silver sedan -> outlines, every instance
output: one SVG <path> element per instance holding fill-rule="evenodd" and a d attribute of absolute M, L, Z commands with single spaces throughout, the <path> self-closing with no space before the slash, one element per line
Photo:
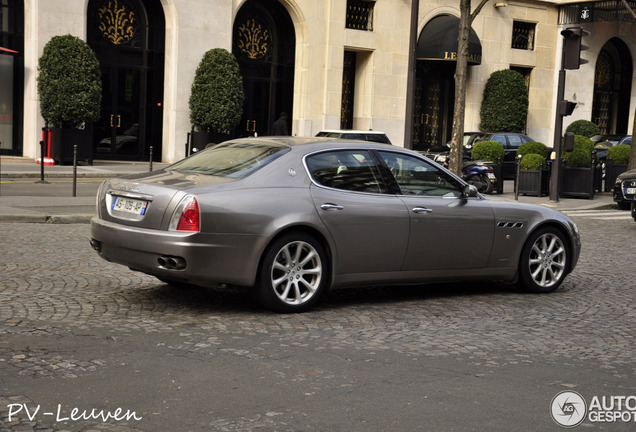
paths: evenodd
<path fill-rule="evenodd" d="M 232 140 L 200 152 L 159 171 L 107 180 L 100 187 L 97 198 L 97 214 L 91 221 L 91 245 L 105 259 L 151 275 L 166 283 L 208 286 L 222 284 L 252 287 L 263 305 L 279 312 L 301 312 L 313 306 L 325 290 L 333 287 L 488 279 L 518 282 L 532 292 L 549 292 L 557 289 L 576 264 L 580 253 L 580 237 L 575 223 L 563 214 L 545 207 L 498 201 L 482 197 L 474 188 L 431 160 L 408 150 L 382 144 L 338 139 L 276 137 Z"/>

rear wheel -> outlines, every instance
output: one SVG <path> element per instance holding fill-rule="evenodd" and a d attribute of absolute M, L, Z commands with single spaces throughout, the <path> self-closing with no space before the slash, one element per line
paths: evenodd
<path fill-rule="evenodd" d="M 564 235 L 558 229 L 551 227 L 546 227 L 538 230 L 530 236 L 522 251 L 520 265 L 520 280 L 524 287 L 531 291 L 541 293 L 551 292 L 557 289 L 563 281 L 569 268 L 570 259 Z"/>
<path fill-rule="evenodd" d="M 261 264 L 257 281 L 260 300 L 267 307 L 278 312 L 303 312 L 315 304 L 327 285 L 329 277 L 329 267 L 324 248 L 314 237 L 303 233 L 288 233 L 274 241 L 267 250 Z"/>

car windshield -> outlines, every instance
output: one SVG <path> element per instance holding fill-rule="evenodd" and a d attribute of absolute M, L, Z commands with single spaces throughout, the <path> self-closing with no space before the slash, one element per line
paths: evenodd
<path fill-rule="evenodd" d="M 176 163 L 166 169 L 182 172 L 192 172 L 209 175 L 240 179 L 245 177 L 276 159 L 288 151 L 289 147 L 268 143 L 236 142 L 228 142 L 206 149 Z"/>

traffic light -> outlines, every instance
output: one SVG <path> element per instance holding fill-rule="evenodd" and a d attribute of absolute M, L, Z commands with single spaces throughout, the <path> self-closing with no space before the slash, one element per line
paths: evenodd
<path fill-rule="evenodd" d="M 575 134 L 572 132 L 566 132 L 565 136 L 564 137 L 564 146 L 563 151 L 565 152 L 569 152 L 573 151 L 574 147 L 574 142 Z"/>
<path fill-rule="evenodd" d="M 580 27 L 573 27 L 571 28 L 567 28 L 560 33 L 564 36 L 563 57 L 563 69 L 578 69 L 581 64 L 589 63 L 587 60 L 580 58 L 581 51 L 589 49 L 590 48 L 582 44 L 583 37 L 591 34 Z"/>
<path fill-rule="evenodd" d="M 577 104 L 577 103 L 565 100 L 561 101 L 560 100 L 559 109 L 559 114 L 563 116 L 568 116 L 572 114 Z"/>

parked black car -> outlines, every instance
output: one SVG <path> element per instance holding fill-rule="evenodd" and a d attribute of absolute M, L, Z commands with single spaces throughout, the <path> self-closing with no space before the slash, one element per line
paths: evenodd
<path fill-rule="evenodd" d="M 636 194 L 636 168 L 625 172 L 619 175 L 616 180 L 613 191 L 613 199 L 623 211 L 629 209 L 633 202 Z M 632 215 L 635 213 L 632 209 Z"/>
<path fill-rule="evenodd" d="M 505 154 L 503 164 L 503 173 L 504 179 L 514 179 L 515 173 L 516 156 L 518 148 L 525 142 L 536 141 L 525 134 L 508 132 L 498 132 L 494 133 L 484 132 L 465 132 L 463 139 L 463 159 L 470 160 L 473 147 L 477 143 L 481 141 L 493 141 L 498 142 L 503 146 Z M 427 156 L 439 162 L 443 163 L 449 154 L 449 150 L 440 153 L 430 152 L 423 153 Z M 450 148 L 450 142 L 445 145 Z M 550 146 L 548 150 L 552 151 Z M 491 161 L 495 163 L 498 161 Z"/>

